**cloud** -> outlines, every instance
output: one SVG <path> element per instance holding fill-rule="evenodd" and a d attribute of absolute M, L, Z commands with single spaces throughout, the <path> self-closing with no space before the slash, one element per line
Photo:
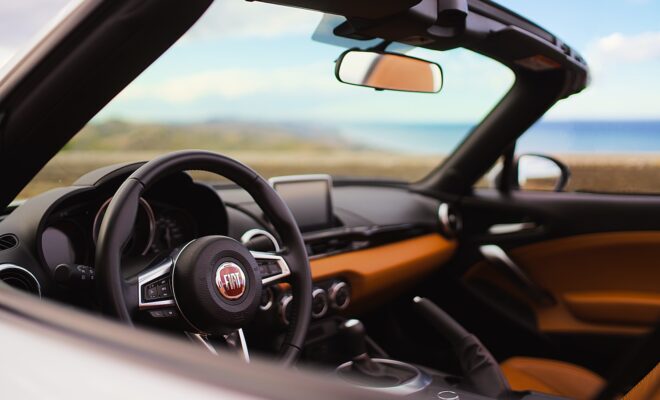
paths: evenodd
<path fill-rule="evenodd" d="M 548 113 L 548 119 L 658 119 L 660 115 L 657 104 L 660 91 L 660 82 L 653 77 L 660 66 L 660 32 L 652 32 L 633 34 L 613 33 L 599 38 L 589 46 L 585 54 L 593 76 L 591 83 L 583 92 L 561 101 Z"/>
<path fill-rule="evenodd" d="M 122 94 L 120 98 L 128 100 L 163 100 L 170 103 L 191 103 L 205 98 L 218 97 L 229 99 L 233 99 L 260 94 L 271 93 L 290 95 L 319 92 L 328 93 L 336 91 L 337 86 L 332 75 L 333 65 L 329 63 L 319 63 L 302 66 L 273 69 L 256 69 L 234 68 L 216 69 L 189 74 L 163 81 L 148 83 L 137 81 L 126 89 Z"/>
<path fill-rule="evenodd" d="M 506 90 L 513 84 L 514 79 L 514 75 L 511 70 L 499 63 L 491 59 L 465 49 L 452 49 L 454 50 L 445 51 L 437 55 L 437 52 L 425 50 L 429 56 L 421 56 L 421 58 L 438 62 L 442 67 L 445 79 L 445 91 L 450 88 L 455 88 L 458 93 L 459 88 L 467 88 L 476 92 L 482 91 L 494 92 L 503 95 Z"/>
<path fill-rule="evenodd" d="M 615 33 L 599 38 L 589 49 L 585 55 L 590 64 L 596 72 L 606 69 L 609 65 L 632 64 L 660 60 L 660 31 L 655 32 L 647 32 L 631 35 L 627 35 L 620 33 Z"/>
<path fill-rule="evenodd" d="M 232 0 L 215 2 L 193 28 L 183 38 L 184 43 L 193 41 L 223 38 L 261 38 L 304 33 L 311 35 L 321 18 L 321 13 L 288 7 L 277 6 L 265 3 Z M 71 0 L 14 0 L 0 2 L 0 67 L 6 63 L 14 54 L 41 32 L 44 27 L 72 2 Z"/>
<path fill-rule="evenodd" d="M 190 41 L 202 39 L 213 39 L 229 37 L 242 37 L 255 38 L 280 36 L 289 34 L 306 33 L 311 35 L 321 18 L 321 13 L 295 8 L 278 6 L 266 3 L 242 1 L 233 1 L 223 1 L 214 3 L 195 26 L 187 34 L 185 40 Z"/>

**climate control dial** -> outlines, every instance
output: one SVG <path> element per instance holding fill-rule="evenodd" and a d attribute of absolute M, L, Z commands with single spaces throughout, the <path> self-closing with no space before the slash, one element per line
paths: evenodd
<path fill-rule="evenodd" d="M 351 293 L 350 288 L 346 282 L 342 281 L 338 281 L 333 283 L 330 287 L 328 291 L 328 295 L 332 308 L 339 310 L 343 310 L 347 308 L 350 303 L 351 297 Z"/>
<path fill-rule="evenodd" d="M 281 322 L 285 325 L 289 325 L 291 317 L 292 310 L 290 306 L 293 299 L 292 295 L 286 294 L 281 297 L 279 304 L 279 317 Z"/>
<path fill-rule="evenodd" d="M 325 290 L 320 288 L 313 289 L 312 298 L 312 318 L 321 318 L 325 316 L 328 310 L 329 306 L 328 295 Z"/>

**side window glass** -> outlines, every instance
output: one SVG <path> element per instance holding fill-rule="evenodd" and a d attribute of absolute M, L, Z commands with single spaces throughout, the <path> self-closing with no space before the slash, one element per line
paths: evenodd
<path fill-rule="evenodd" d="M 564 183 L 563 191 L 574 192 L 633 194 L 660 194 L 660 123 L 650 121 L 568 122 L 540 121 L 519 139 L 516 146 L 517 175 L 512 178 L 514 182 L 518 182 L 520 190 L 556 190 L 559 183 Z"/>

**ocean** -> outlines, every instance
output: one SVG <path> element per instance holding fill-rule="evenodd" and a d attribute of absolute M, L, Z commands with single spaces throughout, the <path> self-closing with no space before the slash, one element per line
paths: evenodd
<path fill-rule="evenodd" d="M 660 152 L 660 121 L 541 121 L 528 130 L 518 142 L 518 152 L 577 153 L 616 153 L 623 154 Z M 371 148 L 413 154 L 449 154 L 459 145 L 472 129 L 471 124 L 377 124 L 359 123 L 339 126 L 340 135 L 346 140 L 356 145 Z"/>

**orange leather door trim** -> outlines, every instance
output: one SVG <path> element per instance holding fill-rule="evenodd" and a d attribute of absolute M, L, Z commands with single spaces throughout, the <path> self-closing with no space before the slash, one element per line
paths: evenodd
<path fill-rule="evenodd" d="M 456 242 L 448 240 L 438 234 L 429 234 L 394 243 L 357 251 L 311 260 L 311 268 L 313 279 L 318 280 L 340 277 L 349 281 L 351 285 L 353 305 L 367 306 L 397 294 L 414 282 L 419 280 L 436 268 L 442 266 L 453 254 L 456 248 Z"/>
<path fill-rule="evenodd" d="M 485 279 L 529 305 L 536 313 L 539 329 L 548 332 L 577 332 L 633 334 L 643 333 L 649 329 L 657 312 L 656 299 L 660 298 L 660 232 L 643 232 L 631 231 L 580 235 L 537 243 L 511 250 L 509 255 L 535 283 L 551 293 L 558 300 L 555 306 L 541 306 L 528 299 L 520 290 L 484 261 L 479 263 L 466 274 L 466 279 Z M 607 306 L 596 306 L 595 301 L 606 301 Z"/>
<path fill-rule="evenodd" d="M 564 295 L 564 300 L 570 312 L 576 317 L 585 321 L 604 323 L 639 325 L 652 325 L 660 319 L 660 293 L 616 292 L 569 292 Z"/>

